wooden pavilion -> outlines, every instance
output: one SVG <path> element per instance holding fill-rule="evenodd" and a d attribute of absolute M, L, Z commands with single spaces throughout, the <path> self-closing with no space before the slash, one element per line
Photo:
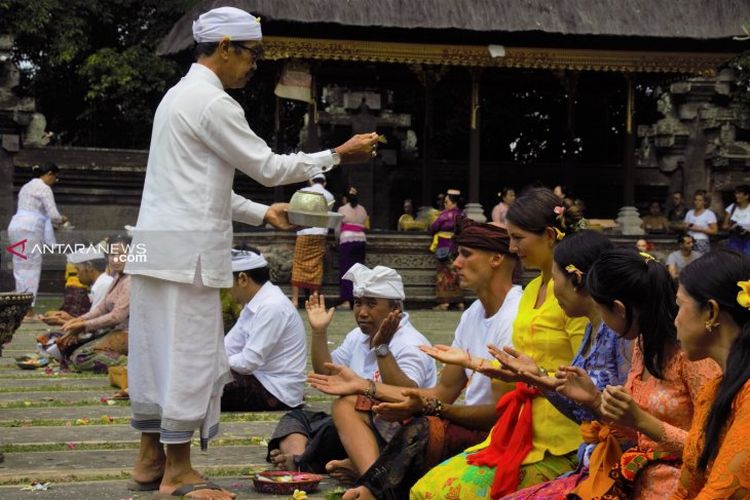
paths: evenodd
<path fill-rule="evenodd" d="M 464 190 L 469 202 L 489 210 L 501 185 L 521 186 L 536 182 L 567 185 L 586 200 L 594 216 L 612 216 L 618 207 L 635 203 L 637 186 L 640 199 L 664 194 L 670 181 L 636 166 L 636 124 L 656 122 L 654 89 L 691 76 L 711 76 L 747 45 L 733 39 L 750 12 L 748 0 L 687 0 L 678 5 L 667 1 L 565 0 L 552 3 L 539 1 L 442 0 L 320 0 L 296 2 L 281 0 L 203 0 L 181 18 L 158 48 L 162 54 L 178 54 L 192 47 L 191 23 L 200 13 L 221 5 L 233 5 L 261 17 L 264 33 L 265 58 L 277 71 L 260 70 L 278 78 L 284 61 L 305 62 L 312 78 L 312 112 L 301 148 L 312 149 L 351 132 L 352 120 L 330 114 L 325 91 L 340 86 L 356 96 L 376 94 L 383 102 L 366 122 L 401 143 L 393 154 L 365 168 L 349 169 L 336 187 L 356 182 L 366 206 L 378 205 L 374 227 L 391 228 L 403 198 L 411 195 L 424 205 L 430 204 L 437 192 L 453 186 Z M 405 132 L 409 129 L 417 139 L 416 153 L 410 155 L 403 143 Z M 279 136 L 278 112 L 273 137 Z"/>

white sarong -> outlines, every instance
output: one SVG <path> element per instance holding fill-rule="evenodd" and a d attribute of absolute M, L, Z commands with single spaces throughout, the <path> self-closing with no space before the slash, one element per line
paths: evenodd
<path fill-rule="evenodd" d="M 44 244 L 50 245 L 55 243 L 54 232 L 50 218 L 42 214 L 26 210 L 19 210 L 12 219 L 8 228 L 8 238 L 11 245 L 25 240 L 25 246 L 23 252 L 24 257 L 20 257 L 14 253 L 12 259 L 15 284 L 15 292 L 31 292 L 34 296 L 33 307 L 38 291 L 42 267 L 42 252 L 38 249 Z"/>
<path fill-rule="evenodd" d="M 132 426 L 143 433 L 161 433 L 160 442 L 168 444 L 190 443 L 195 429 L 200 429 L 201 447 L 205 449 L 209 440 L 218 434 L 221 395 L 225 384 L 231 382 L 232 378 L 224 347 L 219 289 L 202 286 L 199 271 L 193 284 L 178 283 L 140 275 L 131 275 L 128 378 L 132 415 Z"/>

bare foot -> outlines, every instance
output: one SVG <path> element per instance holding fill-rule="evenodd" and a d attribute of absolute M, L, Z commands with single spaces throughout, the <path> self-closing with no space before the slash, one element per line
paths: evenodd
<path fill-rule="evenodd" d="M 183 486 L 188 485 L 206 483 L 205 477 L 193 468 L 190 472 L 170 478 L 164 478 L 160 486 L 159 491 L 159 496 L 167 495 L 171 495 L 174 491 Z M 216 500 L 231 500 L 236 498 L 236 494 L 224 489 L 217 490 L 215 489 L 197 489 L 184 495 L 184 498 L 198 498 Z"/>
<path fill-rule="evenodd" d="M 164 474 L 166 457 L 159 458 L 144 459 L 139 459 L 135 464 L 130 477 L 137 483 L 146 484 L 161 480 Z"/>
<path fill-rule="evenodd" d="M 295 471 L 297 467 L 294 462 L 294 455 L 282 453 L 280 449 L 275 449 L 270 452 L 270 459 L 272 464 L 276 467 L 282 470 Z"/>
<path fill-rule="evenodd" d="M 359 476 L 351 461 L 348 459 L 343 460 L 332 460 L 327 463 L 325 468 L 331 477 L 346 485 L 353 485 Z"/>
<path fill-rule="evenodd" d="M 358 486 L 360 487 L 350 489 L 345 492 L 343 496 L 343 500 L 352 500 L 356 499 L 363 500 L 375 500 L 375 498 L 372 494 L 369 489 L 364 486 Z"/>
<path fill-rule="evenodd" d="M 128 389 L 124 389 L 117 391 L 112 397 L 113 400 L 129 400 L 129 394 Z"/>

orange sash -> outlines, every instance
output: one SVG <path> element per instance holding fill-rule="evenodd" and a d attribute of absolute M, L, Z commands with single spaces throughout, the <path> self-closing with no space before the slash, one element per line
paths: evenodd
<path fill-rule="evenodd" d="M 585 422 L 581 424 L 581 432 L 584 443 L 597 443 L 590 457 L 589 475 L 571 492 L 584 499 L 599 498 L 611 488 L 615 481 L 610 477 L 609 473 L 615 465 L 619 462 L 622 455 L 622 450 L 614 430 L 607 425 L 597 421 Z"/>

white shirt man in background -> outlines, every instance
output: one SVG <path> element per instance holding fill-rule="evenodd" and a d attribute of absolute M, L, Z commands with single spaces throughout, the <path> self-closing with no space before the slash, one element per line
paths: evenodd
<path fill-rule="evenodd" d="M 229 293 L 236 302 L 244 305 L 238 320 L 224 338 L 225 349 L 234 381 L 224 387 L 221 406 L 223 411 L 268 411 L 289 410 L 303 405 L 307 352 L 305 327 L 299 314 L 279 287 L 270 282 L 268 263 L 256 248 L 243 250 L 233 250 L 232 267 L 234 283 Z"/>
<path fill-rule="evenodd" d="M 326 245 L 326 239 L 328 232 L 328 227 L 312 227 L 297 231 L 294 252 L 291 285 L 292 294 L 291 299 L 294 306 L 298 308 L 299 292 L 300 288 L 306 289 L 312 292 L 318 291 L 322 283 Z M 334 204 L 336 198 L 325 188 L 326 182 L 325 175 L 321 173 L 312 177 L 309 181 L 309 187 L 302 188 L 300 191 L 323 194 L 330 212 Z"/>

